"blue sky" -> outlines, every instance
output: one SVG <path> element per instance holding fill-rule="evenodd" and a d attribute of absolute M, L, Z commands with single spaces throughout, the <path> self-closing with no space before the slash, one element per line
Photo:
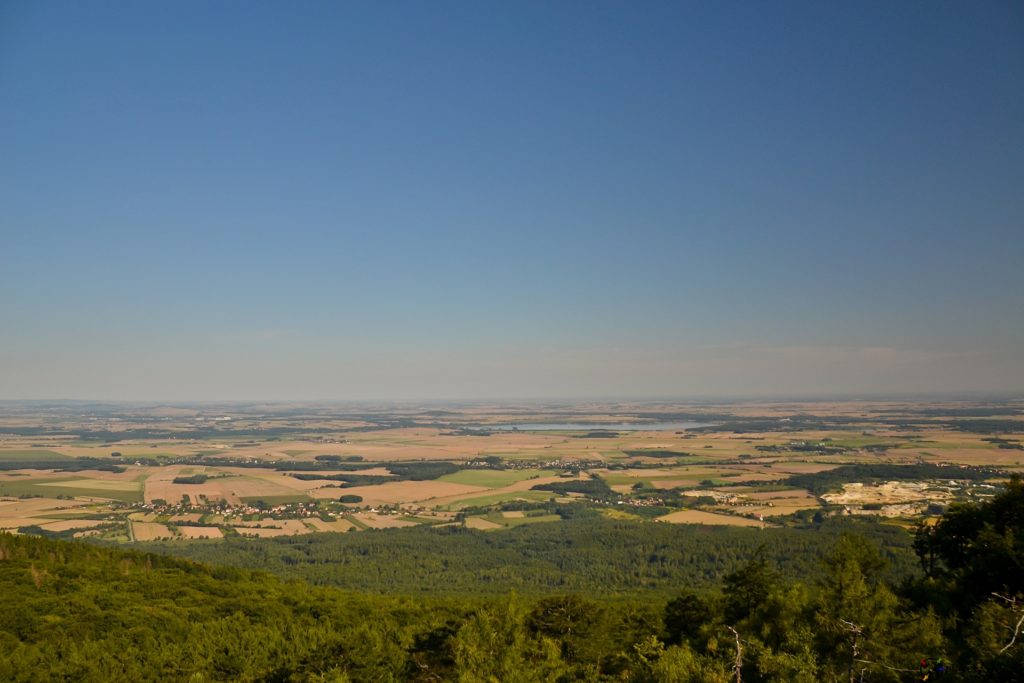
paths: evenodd
<path fill-rule="evenodd" d="M 1024 391 L 1024 7 L 1017 2 L 453 3 L 142 3 L 0 2 L 0 398 L 213 399 L 298 399 L 785 395 Z"/>

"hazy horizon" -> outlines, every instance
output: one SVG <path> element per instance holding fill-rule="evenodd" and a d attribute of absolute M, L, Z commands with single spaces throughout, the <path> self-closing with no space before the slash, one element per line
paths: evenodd
<path fill-rule="evenodd" d="M 686 406 L 759 404 L 872 403 L 970 403 L 985 404 L 1016 403 L 1024 401 L 1024 391 L 986 392 L 962 391 L 958 392 L 900 393 L 771 394 L 642 395 L 506 396 L 391 398 L 382 397 L 317 398 L 258 396 L 192 399 L 183 397 L 149 398 L 90 397 L 0 398 L 0 404 L 95 404 L 180 407 L 281 405 L 340 406 L 476 406 L 513 406 L 536 407 L 541 405 L 558 406 L 653 404 Z"/>
<path fill-rule="evenodd" d="M 1008 395 L 1024 394 L 1024 7 L 1021 3 L 869 2 L 843 6 L 805 2 L 720 4 L 522 3 L 500 6 L 452 3 L 154 4 L 0 3 L 0 400 L 224 401 L 662 399 Z"/>

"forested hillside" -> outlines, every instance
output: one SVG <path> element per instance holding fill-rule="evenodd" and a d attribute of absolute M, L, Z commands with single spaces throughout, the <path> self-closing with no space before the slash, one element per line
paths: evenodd
<path fill-rule="evenodd" d="M 0 589 L 5 600 L 0 617 L 0 679 L 15 681 L 72 680 L 76 681 L 213 680 L 266 681 L 713 681 L 1021 681 L 1024 651 L 1020 632 L 1024 616 L 1024 489 L 1017 479 L 990 503 L 953 507 L 935 527 L 922 527 L 914 541 L 923 572 L 897 584 L 877 544 L 855 533 L 817 535 L 826 548 L 821 560 L 797 577 L 779 571 L 767 546 L 752 552 L 711 591 L 693 591 L 682 580 L 670 600 L 653 591 L 609 601 L 600 589 L 542 597 L 398 597 L 340 591 L 235 568 L 213 568 L 177 558 L 40 538 L 0 535 Z"/>
<path fill-rule="evenodd" d="M 842 533 L 856 533 L 877 543 L 887 562 L 887 578 L 896 582 L 918 569 L 912 548 L 912 535 L 896 526 L 848 518 L 836 518 L 802 528 L 759 529 L 666 524 L 610 519 L 585 509 L 578 516 L 556 523 L 527 525 L 501 532 L 484 532 L 457 527 L 439 528 L 418 527 L 343 534 L 315 534 L 267 539 L 228 538 L 221 541 L 153 544 L 153 550 L 207 562 L 270 571 L 285 577 L 349 589 L 413 595 L 499 595 L 514 590 L 526 596 L 575 592 L 606 595 L 669 597 L 683 587 L 701 590 L 715 589 L 725 575 L 741 566 L 761 547 L 770 563 L 786 576 L 814 575 L 824 557 Z"/>

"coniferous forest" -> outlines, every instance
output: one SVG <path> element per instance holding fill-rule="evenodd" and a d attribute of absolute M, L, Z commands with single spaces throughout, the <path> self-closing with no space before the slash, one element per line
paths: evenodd
<path fill-rule="evenodd" d="M 0 614 L 0 676 L 3 680 L 362 681 L 919 681 L 1020 681 L 1024 654 L 1024 486 L 1016 477 L 990 502 L 954 506 L 934 525 L 920 527 L 911 540 L 917 563 L 912 571 L 892 571 L 899 552 L 852 527 L 818 534 L 823 551 L 811 564 L 802 556 L 798 570 L 781 562 L 780 540 L 744 547 L 744 557 L 714 583 L 673 575 L 674 589 L 605 591 L 584 579 L 567 582 L 574 589 L 559 593 L 545 581 L 528 584 L 526 593 L 473 592 L 464 576 L 449 589 L 400 595 L 316 585 L 287 577 L 288 545 L 261 544 L 266 562 L 283 576 L 155 554 L 28 536 L 0 535 L 0 579 L 6 607 Z M 296 576 L 329 583 L 313 571 L 298 571 Z M 240 563 L 241 554 L 229 552 L 219 560 Z M 565 567 L 567 574 L 587 573 L 583 568 Z M 635 564 L 650 564 L 650 557 L 635 557 Z"/>

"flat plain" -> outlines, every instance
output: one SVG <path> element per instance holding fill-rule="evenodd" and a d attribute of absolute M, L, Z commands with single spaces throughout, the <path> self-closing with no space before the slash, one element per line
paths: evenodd
<path fill-rule="evenodd" d="M 0 529 L 68 536 L 89 534 L 120 542 L 349 532 L 421 525 L 460 525 L 489 532 L 529 523 L 555 523 L 583 507 L 611 517 L 690 524 L 785 525 L 821 515 L 875 515 L 911 525 L 955 501 L 990 497 L 998 481 L 1024 469 L 1024 405 L 1020 402 L 853 402 L 692 404 L 652 403 L 516 405 L 412 405 L 364 407 L 310 404 L 185 406 L 4 403 L 0 407 Z"/>

